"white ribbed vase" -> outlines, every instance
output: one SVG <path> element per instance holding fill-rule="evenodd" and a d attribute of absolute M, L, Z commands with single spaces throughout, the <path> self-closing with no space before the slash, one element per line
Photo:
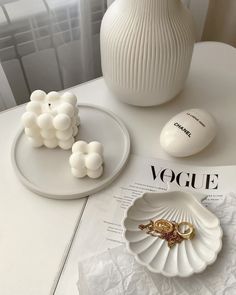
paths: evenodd
<path fill-rule="evenodd" d="M 195 41 L 192 17 L 180 0 L 116 0 L 108 9 L 103 19 L 101 29 L 101 47 L 102 69 L 105 81 L 112 92 L 121 100 L 132 105 L 145 106 L 149 106 L 161 104 L 170 100 L 178 94 L 183 88 L 188 74 L 192 56 L 194 41 Z"/>

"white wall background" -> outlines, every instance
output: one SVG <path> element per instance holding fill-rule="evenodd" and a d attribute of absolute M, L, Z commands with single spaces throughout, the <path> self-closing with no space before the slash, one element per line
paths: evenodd
<path fill-rule="evenodd" d="M 28 101 L 30 93 L 36 89 L 42 89 L 47 91 L 64 89 L 94 78 L 101 75 L 100 58 L 100 40 L 99 36 L 101 20 L 106 10 L 106 0 L 0 0 L 0 61 L 11 88 L 16 101 L 19 104 Z"/>
<path fill-rule="evenodd" d="M 15 100 L 8 82 L 7 78 L 3 69 L 1 65 L 0 66 L 0 82 L 1 80 L 0 89 L 0 111 L 13 107 L 16 105 Z"/>

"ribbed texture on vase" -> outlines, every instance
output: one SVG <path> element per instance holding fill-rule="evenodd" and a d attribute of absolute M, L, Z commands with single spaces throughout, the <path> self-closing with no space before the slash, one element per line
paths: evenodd
<path fill-rule="evenodd" d="M 192 55 L 194 40 L 192 21 L 188 11 L 184 7 L 179 0 L 116 0 L 114 4 L 109 8 L 102 22 L 101 35 L 101 45 L 102 65 L 103 75 L 108 86 L 115 95 L 120 99 L 130 104 L 146 106 L 161 104 L 171 99 L 175 96 L 182 90 L 188 74 Z"/>

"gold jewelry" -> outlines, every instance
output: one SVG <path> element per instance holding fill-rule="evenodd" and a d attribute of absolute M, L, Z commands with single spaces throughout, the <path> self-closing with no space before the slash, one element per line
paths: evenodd
<path fill-rule="evenodd" d="M 177 233 L 184 239 L 186 240 L 190 240 L 194 238 L 195 234 L 195 230 L 192 224 L 188 222 L 182 222 L 178 224 L 177 223 L 176 229 Z"/>
<path fill-rule="evenodd" d="M 169 248 L 171 248 L 177 244 L 177 243 L 181 243 L 184 240 L 190 240 L 194 238 L 195 234 L 195 230 L 192 224 L 188 222 L 183 222 L 179 223 L 179 224 L 174 221 L 170 221 L 163 219 L 162 219 L 154 221 L 152 220 L 147 224 L 143 224 L 139 225 L 139 229 L 147 231 L 146 232 L 146 233 L 155 237 L 158 237 L 167 241 L 168 243 Z"/>
<path fill-rule="evenodd" d="M 154 222 L 154 230 L 158 232 L 158 233 L 165 234 L 173 232 L 174 228 L 174 225 L 170 222 L 168 220 L 160 219 L 162 220 L 158 220 Z"/>

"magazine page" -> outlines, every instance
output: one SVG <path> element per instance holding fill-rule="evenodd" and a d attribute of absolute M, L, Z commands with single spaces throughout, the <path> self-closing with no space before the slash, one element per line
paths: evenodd
<path fill-rule="evenodd" d="M 231 192 L 236 192 L 236 184 L 235 179 L 236 171 L 236 167 L 232 166 L 221 167 L 196 167 L 176 164 L 169 161 L 141 157 L 133 155 L 121 176 L 110 186 L 106 189 L 90 197 L 87 203 L 71 250 L 56 291 L 56 295 L 63 295 L 67 294 L 74 295 L 78 294 L 76 283 L 78 279 L 78 261 L 102 252 L 108 248 L 112 248 L 122 244 L 122 225 L 121 225 L 125 210 L 131 205 L 134 199 L 140 196 L 145 192 L 166 191 L 170 185 L 171 189 L 181 190 L 188 190 L 205 194 L 207 197 L 203 203 L 211 208 L 213 204 L 220 204 L 225 195 Z"/>

